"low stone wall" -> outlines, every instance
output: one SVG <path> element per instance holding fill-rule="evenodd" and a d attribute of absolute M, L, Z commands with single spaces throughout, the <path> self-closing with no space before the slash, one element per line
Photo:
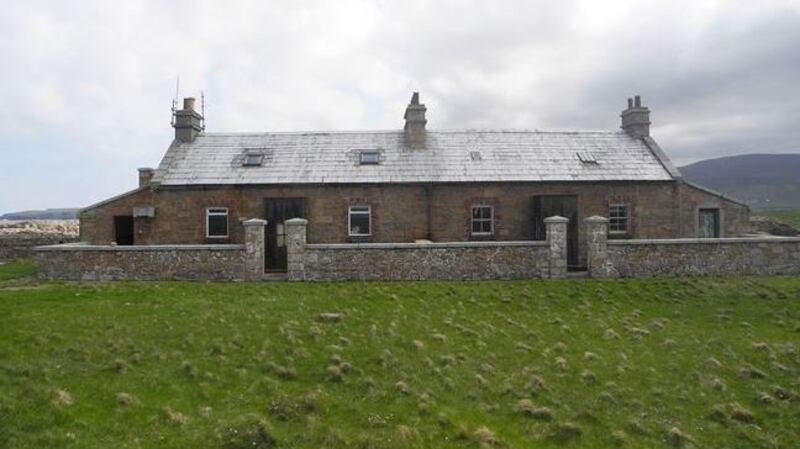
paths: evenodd
<path fill-rule="evenodd" d="M 549 277 L 549 244 L 545 242 L 466 242 L 462 243 L 336 244 L 314 244 L 306 246 L 303 258 L 305 280 L 320 281 L 365 280 L 498 280 L 544 278 Z"/>
<path fill-rule="evenodd" d="M 620 277 L 686 276 L 731 275 L 793 275 L 800 274 L 800 238 L 728 238 L 726 239 L 686 239 L 609 241 L 607 250 L 609 263 Z"/>
<path fill-rule="evenodd" d="M 65 243 L 71 243 L 77 241 L 77 237 L 72 235 L 60 235 L 56 234 L 38 235 L 10 234 L 12 235 L 0 235 L 0 261 L 10 261 L 18 259 L 29 258 L 33 256 L 35 246 L 50 245 Z"/>
<path fill-rule="evenodd" d="M 244 245 L 179 245 L 123 246 L 91 245 L 79 243 L 38 247 L 35 253 L 35 260 L 38 267 L 40 278 L 47 279 L 93 281 L 120 280 L 241 280 L 246 278 Z"/>
<path fill-rule="evenodd" d="M 589 241 L 589 273 L 591 277 L 624 277 L 693 276 L 786 275 L 800 275 L 800 238 L 778 237 L 751 237 L 704 239 L 700 238 L 624 240 L 607 240 L 607 219 L 599 216 L 586 219 Z"/>

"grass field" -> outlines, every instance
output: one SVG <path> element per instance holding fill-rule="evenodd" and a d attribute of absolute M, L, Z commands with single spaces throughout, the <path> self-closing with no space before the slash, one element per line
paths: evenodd
<path fill-rule="evenodd" d="M 762 215 L 770 217 L 799 229 L 800 229 L 800 211 L 755 211 L 752 215 Z"/>
<path fill-rule="evenodd" d="M 17 278 L 0 281 L 0 448 L 138 448 L 446 448 L 609 447 L 792 448 L 800 438 L 800 278 L 682 279 L 678 280 L 461 283 L 239 284 L 161 283 L 59 284 Z M 0 265 L 0 279 L 32 273 L 30 266 Z"/>

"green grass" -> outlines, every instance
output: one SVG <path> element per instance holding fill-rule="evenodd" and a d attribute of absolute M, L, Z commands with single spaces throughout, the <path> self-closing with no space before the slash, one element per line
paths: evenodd
<path fill-rule="evenodd" d="M 685 279 L 681 280 L 447 283 L 254 284 L 150 283 L 66 284 L 14 280 L 0 283 L 0 447 L 19 448 L 243 448 L 247 447 L 350 448 L 606 447 L 791 448 L 800 438 L 800 278 Z M 340 322 L 319 321 L 324 311 L 344 314 Z"/>
<path fill-rule="evenodd" d="M 776 220 L 790 225 L 796 228 L 800 229 L 800 211 L 758 211 L 753 213 L 753 215 L 761 215 L 770 217 Z"/>
<path fill-rule="evenodd" d="M 27 277 L 34 277 L 36 274 L 36 269 L 34 263 L 29 260 L 20 260 L 18 261 L 8 262 L 0 265 L 0 282 L 12 279 Z"/>

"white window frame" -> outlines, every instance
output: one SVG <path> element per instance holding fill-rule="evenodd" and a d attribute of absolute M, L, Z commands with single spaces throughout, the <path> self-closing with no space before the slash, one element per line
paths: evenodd
<path fill-rule="evenodd" d="M 348 236 L 353 237 L 366 237 L 371 236 L 372 227 L 371 210 L 371 206 L 365 205 L 355 205 L 348 208 Z M 354 214 L 359 215 L 367 215 L 369 231 L 368 233 L 352 233 L 352 218 Z M 363 210 L 354 211 L 354 209 L 366 209 L 365 211 Z"/>
<path fill-rule="evenodd" d="M 224 239 L 229 237 L 229 212 L 228 208 L 224 207 L 208 207 L 205 214 L 206 220 L 205 219 L 206 229 L 206 238 L 211 239 Z M 226 231 L 225 235 L 210 235 L 210 225 L 209 220 L 211 216 L 225 216 L 226 224 Z"/>
<path fill-rule="evenodd" d="M 359 154 L 359 165 L 379 165 L 380 163 L 381 155 L 379 150 L 362 150 Z"/>
<path fill-rule="evenodd" d="M 631 210 L 629 203 L 612 203 L 608 205 L 609 222 L 609 226 L 608 230 L 609 234 L 622 235 L 629 234 L 630 230 L 631 216 L 630 212 Z M 625 226 L 625 230 L 612 230 L 612 220 L 617 219 L 618 221 L 621 217 L 613 217 L 612 219 L 611 212 L 612 208 L 624 208 L 625 213 L 624 218 Z"/>
<path fill-rule="evenodd" d="M 476 236 L 490 236 L 494 235 L 494 207 L 490 205 L 482 204 L 473 204 L 470 209 L 470 229 L 471 235 Z M 474 225 L 475 221 L 484 222 L 488 221 L 490 225 L 490 232 L 474 232 Z M 488 208 L 490 212 L 490 216 L 488 219 L 484 218 L 474 218 L 474 210 L 477 208 Z"/>

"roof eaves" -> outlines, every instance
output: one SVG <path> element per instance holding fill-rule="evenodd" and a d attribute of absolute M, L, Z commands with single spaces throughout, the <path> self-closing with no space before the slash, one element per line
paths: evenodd
<path fill-rule="evenodd" d="M 689 181 L 683 178 L 682 182 L 687 185 L 691 187 L 704 192 L 720 198 L 740 205 L 749 208 L 751 207 L 743 201 L 732 198 L 714 190 L 700 185 Z"/>
<path fill-rule="evenodd" d="M 673 179 L 682 179 L 682 175 L 674 165 L 666 154 L 652 137 L 648 136 L 645 136 L 641 138 L 645 144 Z"/>

